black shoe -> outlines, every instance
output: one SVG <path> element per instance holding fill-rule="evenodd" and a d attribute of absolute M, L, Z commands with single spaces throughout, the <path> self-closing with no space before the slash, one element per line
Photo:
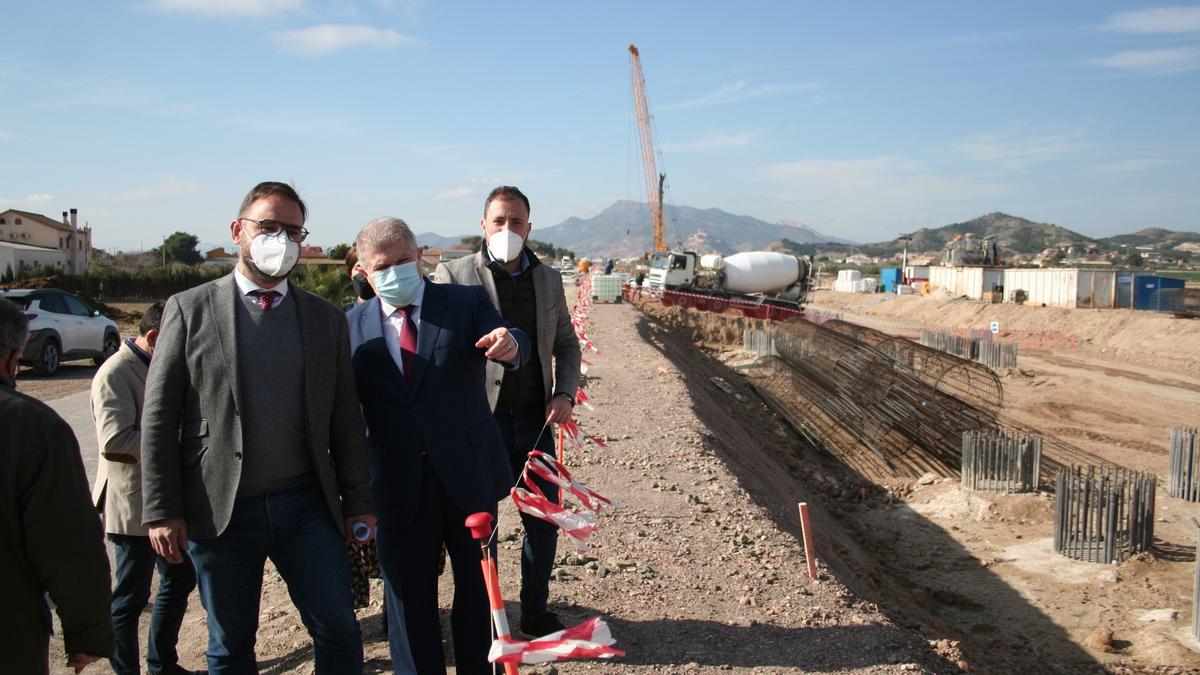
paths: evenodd
<path fill-rule="evenodd" d="M 534 637 L 543 637 L 552 633 L 563 630 L 565 627 L 553 612 L 547 611 L 540 614 L 526 616 L 522 616 L 520 622 L 520 631 L 525 634 Z"/>

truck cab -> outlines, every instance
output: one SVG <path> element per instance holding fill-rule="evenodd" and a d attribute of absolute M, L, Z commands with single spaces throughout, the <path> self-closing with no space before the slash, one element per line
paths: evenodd
<path fill-rule="evenodd" d="M 696 274 L 697 256 L 694 252 L 672 252 L 657 252 L 652 259 L 651 267 L 647 280 L 650 289 L 656 291 L 688 286 L 692 284 Z"/>

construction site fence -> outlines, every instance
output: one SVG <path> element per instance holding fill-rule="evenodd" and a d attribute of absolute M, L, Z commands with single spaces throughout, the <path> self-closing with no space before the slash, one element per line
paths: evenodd
<path fill-rule="evenodd" d="M 989 431 L 964 431 L 962 438 L 962 455 L 961 486 L 967 490 L 1006 493 L 1030 492 L 1036 490 L 1040 482 L 1041 450 L 1042 441 L 1040 437 Z"/>
<path fill-rule="evenodd" d="M 1169 496 L 1194 502 L 1200 501 L 1200 449 L 1200 433 L 1195 428 L 1183 427 L 1175 427 L 1171 433 L 1169 456 L 1168 491 Z"/>
<path fill-rule="evenodd" d="M 944 352 L 980 363 L 994 370 L 1016 368 L 1018 359 L 1018 344 L 1014 342 L 998 342 L 991 339 L 990 332 L 986 339 L 974 336 L 966 337 L 944 332 L 921 331 L 919 344 Z"/>
<path fill-rule="evenodd" d="M 1055 551 L 1069 558 L 1088 562 L 1105 563 L 1122 562 L 1135 553 L 1149 550 L 1153 544 L 1156 475 L 1121 469 L 1073 466 L 1059 472 L 1056 479 L 1055 513 L 1053 542 Z"/>
<path fill-rule="evenodd" d="M 1195 554 L 1195 565 L 1193 595 L 1192 626 L 1192 635 L 1194 639 L 1200 640 L 1200 522 L 1193 518 L 1193 523 L 1195 528 L 1197 543 Z"/>

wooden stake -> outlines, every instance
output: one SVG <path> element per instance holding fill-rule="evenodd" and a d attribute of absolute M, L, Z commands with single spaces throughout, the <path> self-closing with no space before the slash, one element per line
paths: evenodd
<path fill-rule="evenodd" d="M 808 508 L 808 504 L 803 502 L 799 504 L 799 510 L 801 521 L 803 541 L 807 563 L 809 577 L 813 580 L 817 580 L 817 568 L 816 559 L 813 548 Z"/>

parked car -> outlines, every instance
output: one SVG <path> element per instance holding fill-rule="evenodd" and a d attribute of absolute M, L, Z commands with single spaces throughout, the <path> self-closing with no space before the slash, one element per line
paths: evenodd
<path fill-rule="evenodd" d="M 40 375 L 53 375 L 62 361 L 90 358 L 98 365 L 119 349 L 120 337 L 117 325 L 71 293 L 57 289 L 12 289 L 2 291 L 5 298 L 21 306 L 29 319 L 29 337 L 19 361 L 30 366 Z"/>

